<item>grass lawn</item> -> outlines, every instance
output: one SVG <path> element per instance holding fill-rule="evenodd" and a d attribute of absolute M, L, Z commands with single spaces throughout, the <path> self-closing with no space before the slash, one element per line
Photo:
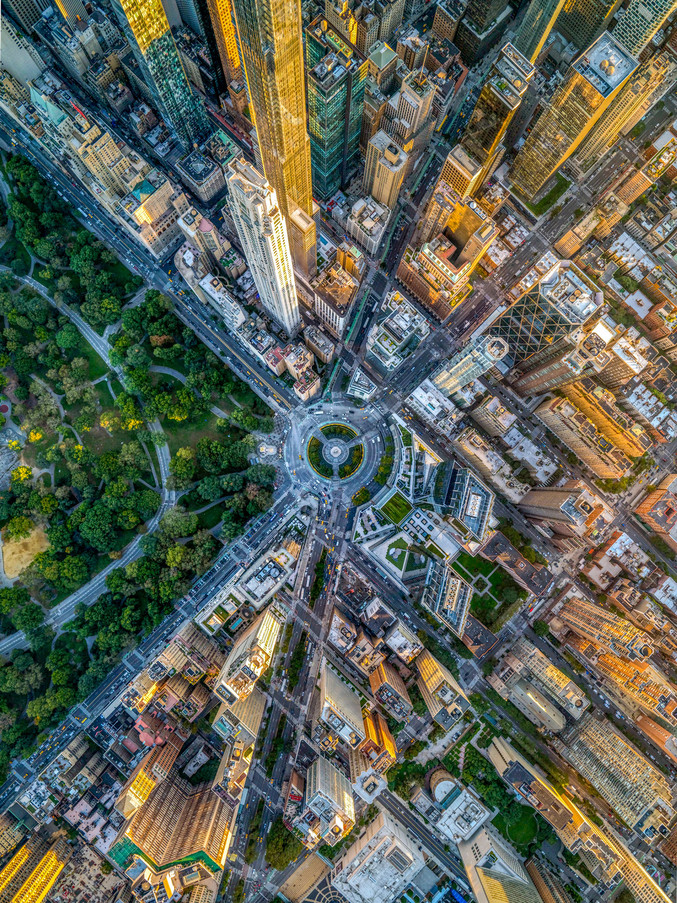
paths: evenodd
<path fill-rule="evenodd" d="M 517 846 L 526 846 L 532 842 L 535 838 L 537 833 L 537 826 L 534 814 L 531 809 L 526 806 L 521 806 L 521 816 L 519 821 L 506 823 L 503 815 L 499 813 L 492 822 L 500 831 L 501 827 L 505 829 L 508 836 Z"/>
<path fill-rule="evenodd" d="M 81 337 L 81 340 L 77 351 L 78 356 L 86 358 L 89 364 L 89 377 L 92 381 L 106 374 L 110 368 L 107 362 L 103 360 L 85 339 Z"/>
<path fill-rule="evenodd" d="M 463 568 L 456 562 L 452 566 L 453 570 L 463 579 L 467 582 L 472 583 L 473 577 Z"/>
<path fill-rule="evenodd" d="M 216 429 L 216 422 L 218 418 L 209 410 L 198 422 L 190 420 L 178 422 L 165 418 L 161 426 L 167 437 L 169 450 L 173 456 L 180 447 L 195 447 L 198 441 L 203 438 L 218 439 L 227 439 L 227 434 L 219 434 Z M 242 437 L 243 433 L 233 426 L 232 434 L 238 439 Z"/>
<path fill-rule="evenodd" d="M 399 524 L 414 508 L 401 493 L 396 492 L 379 508 L 385 516 L 395 524 Z"/>
<path fill-rule="evenodd" d="M 153 443 L 149 442 L 145 444 L 149 454 L 156 475 L 158 480 L 161 481 L 161 476 L 160 472 L 158 455 L 157 450 Z M 149 476 L 149 482 L 153 482 L 152 476 Z"/>
<path fill-rule="evenodd" d="M 53 444 L 55 437 L 53 433 L 49 433 L 43 437 L 39 442 L 27 442 L 23 451 L 23 458 L 29 466 L 38 467 L 36 457 L 40 452 L 45 453 L 48 448 Z"/>
<path fill-rule="evenodd" d="M 114 409 L 114 399 L 106 381 L 101 382 L 96 384 L 95 389 L 96 390 L 99 403 L 103 409 Z"/>
<path fill-rule="evenodd" d="M 239 379 L 236 384 L 235 388 L 230 396 L 241 405 L 249 407 L 257 414 L 264 416 L 272 416 L 272 409 L 267 406 L 252 389 Z"/>
<path fill-rule="evenodd" d="M 222 501 L 213 505 L 198 515 L 198 524 L 200 529 L 213 529 L 220 521 L 224 510 Z"/>
<path fill-rule="evenodd" d="M 407 557 L 407 561 L 405 567 L 405 572 L 417 571 L 425 568 L 428 560 L 428 558 L 420 553 L 410 552 Z M 420 558 L 424 558 L 422 562 L 418 562 Z"/>
<path fill-rule="evenodd" d="M 119 451 L 122 440 L 122 438 L 110 434 L 99 426 L 93 429 L 82 433 L 83 444 L 92 451 L 95 455 L 99 456 L 108 451 Z"/>
<path fill-rule="evenodd" d="M 397 567 L 401 570 L 404 564 L 404 557 L 408 549 L 408 545 L 404 539 L 400 538 L 389 545 L 386 554 L 386 558 Z"/>
<path fill-rule="evenodd" d="M 55 465 L 54 476 L 54 485 L 57 486 L 71 478 L 70 477 L 70 473 L 64 462 L 60 462 Z"/>
<path fill-rule="evenodd" d="M 400 425 L 399 427 L 402 439 L 402 442 L 405 447 L 408 447 L 412 445 L 412 436 L 411 432 Z"/>
<path fill-rule="evenodd" d="M 458 555 L 453 564 L 459 564 L 467 573 L 472 575 L 481 574 L 487 578 L 496 567 L 495 563 L 489 561 L 480 557 L 474 557 L 463 551 Z"/>
<path fill-rule="evenodd" d="M 123 391 L 123 387 L 117 378 L 111 378 L 110 382 L 110 386 L 112 390 L 116 397 Z"/>
<path fill-rule="evenodd" d="M 525 204 L 529 210 L 537 216 L 540 216 L 547 212 L 559 199 L 569 187 L 571 183 L 559 173 L 556 173 L 555 182 L 553 186 L 542 199 L 535 204 L 527 202 Z"/>
<path fill-rule="evenodd" d="M 111 271 L 122 287 L 131 279 L 133 275 L 130 271 L 121 261 L 118 260 L 114 263 L 107 265 L 107 269 Z"/>

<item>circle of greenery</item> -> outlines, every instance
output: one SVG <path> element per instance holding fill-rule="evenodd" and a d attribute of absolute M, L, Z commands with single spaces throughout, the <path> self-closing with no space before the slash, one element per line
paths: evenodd
<path fill-rule="evenodd" d="M 349 450 L 348 459 L 338 467 L 338 477 L 342 480 L 347 479 L 355 474 L 361 466 L 364 459 L 364 447 L 361 442 L 354 442 L 358 435 L 356 431 L 349 427 L 338 424 L 330 424 L 319 428 L 323 435 L 328 440 L 340 438 L 344 441 L 354 441 Z M 323 444 L 318 437 L 312 436 L 307 445 L 307 458 L 310 465 L 317 474 L 325 479 L 331 480 L 335 475 L 334 468 L 325 458 L 323 451 Z"/>

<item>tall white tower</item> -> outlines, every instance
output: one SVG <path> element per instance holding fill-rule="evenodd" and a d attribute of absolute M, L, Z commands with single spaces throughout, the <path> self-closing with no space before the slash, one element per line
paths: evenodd
<path fill-rule="evenodd" d="M 229 163 L 227 180 L 232 217 L 263 306 L 267 313 L 276 320 L 289 336 L 294 335 L 301 326 L 293 267 L 285 219 L 278 205 L 276 192 L 265 178 L 252 166 L 240 158 Z"/>

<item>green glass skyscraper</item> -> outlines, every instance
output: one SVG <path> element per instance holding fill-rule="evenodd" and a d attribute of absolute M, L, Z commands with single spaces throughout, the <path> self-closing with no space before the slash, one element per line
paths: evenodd
<path fill-rule="evenodd" d="M 192 91 L 178 52 L 161 0 L 113 0 L 114 11 L 133 51 L 150 92 L 157 110 L 185 147 L 204 141 L 213 130 L 201 102 Z"/>
<path fill-rule="evenodd" d="M 308 98 L 308 124 L 311 146 L 311 159 L 314 194 L 324 200 L 329 198 L 339 189 L 345 187 L 357 168 L 367 69 L 367 61 L 354 46 L 328 26 L 325 20 L 319 17 L 306 29 L 306 51 L 308 62 L 319 60 L 309 69 L 307 78 Z"/>
<path fill-rule="evenodd" d="M 517 48 L 532 64 L 536 59 L 547 39 L 564 4 L 564 0 L 531 0 L 526 12 L 514 43 Z"/>

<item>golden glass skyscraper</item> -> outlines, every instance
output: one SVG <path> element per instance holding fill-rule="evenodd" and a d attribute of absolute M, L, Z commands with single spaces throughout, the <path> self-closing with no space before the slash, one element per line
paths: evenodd
<path fill-rule="evenodd" d="M 241 76 L 241 66 L 233 15 L 231 0 L 198 0 L 197 7 L 201 11 L 206 10 L 211 24 L 211 30 L 206 22 L 205 31 L 211 54 L 217 53 L 227 84 Z M 213 36 L 214 48 L 209 40 L 211 32 Z"/>
<path fill-rule="evenodd" d="M 286 218 L 292 254 L 295 264 L 306 275 L 316 273 L 316 232 L 313 217 L 314 207 L 312 193 L 310 143 L 307 128 L 305 76 L 303 54 L 300 0 L 233 0 L 242 57 L 265 176 L 276 192 L 281 209 Z"/>
<path fill-rule="evenodd" d="M 512 184 L 516 191 L 529 201 L 536 197 L 548 180 L 578 147 L 622 88 L 637 66 L 637 61 L 606 32 L 573 63 L 549 104 L 537 120 L 516 159 L 511 174 Z"/>
<path fill-rule="evenodd" d="M 113 9 L 138 63 L 144 80 L 152 96 L 154 105 L 160 114 L 186 148 L 203 142 L 214 129 L 211 125 L 201 102 L 191 88 L 169 25 L 161 0 L 113 0 Z"/>

